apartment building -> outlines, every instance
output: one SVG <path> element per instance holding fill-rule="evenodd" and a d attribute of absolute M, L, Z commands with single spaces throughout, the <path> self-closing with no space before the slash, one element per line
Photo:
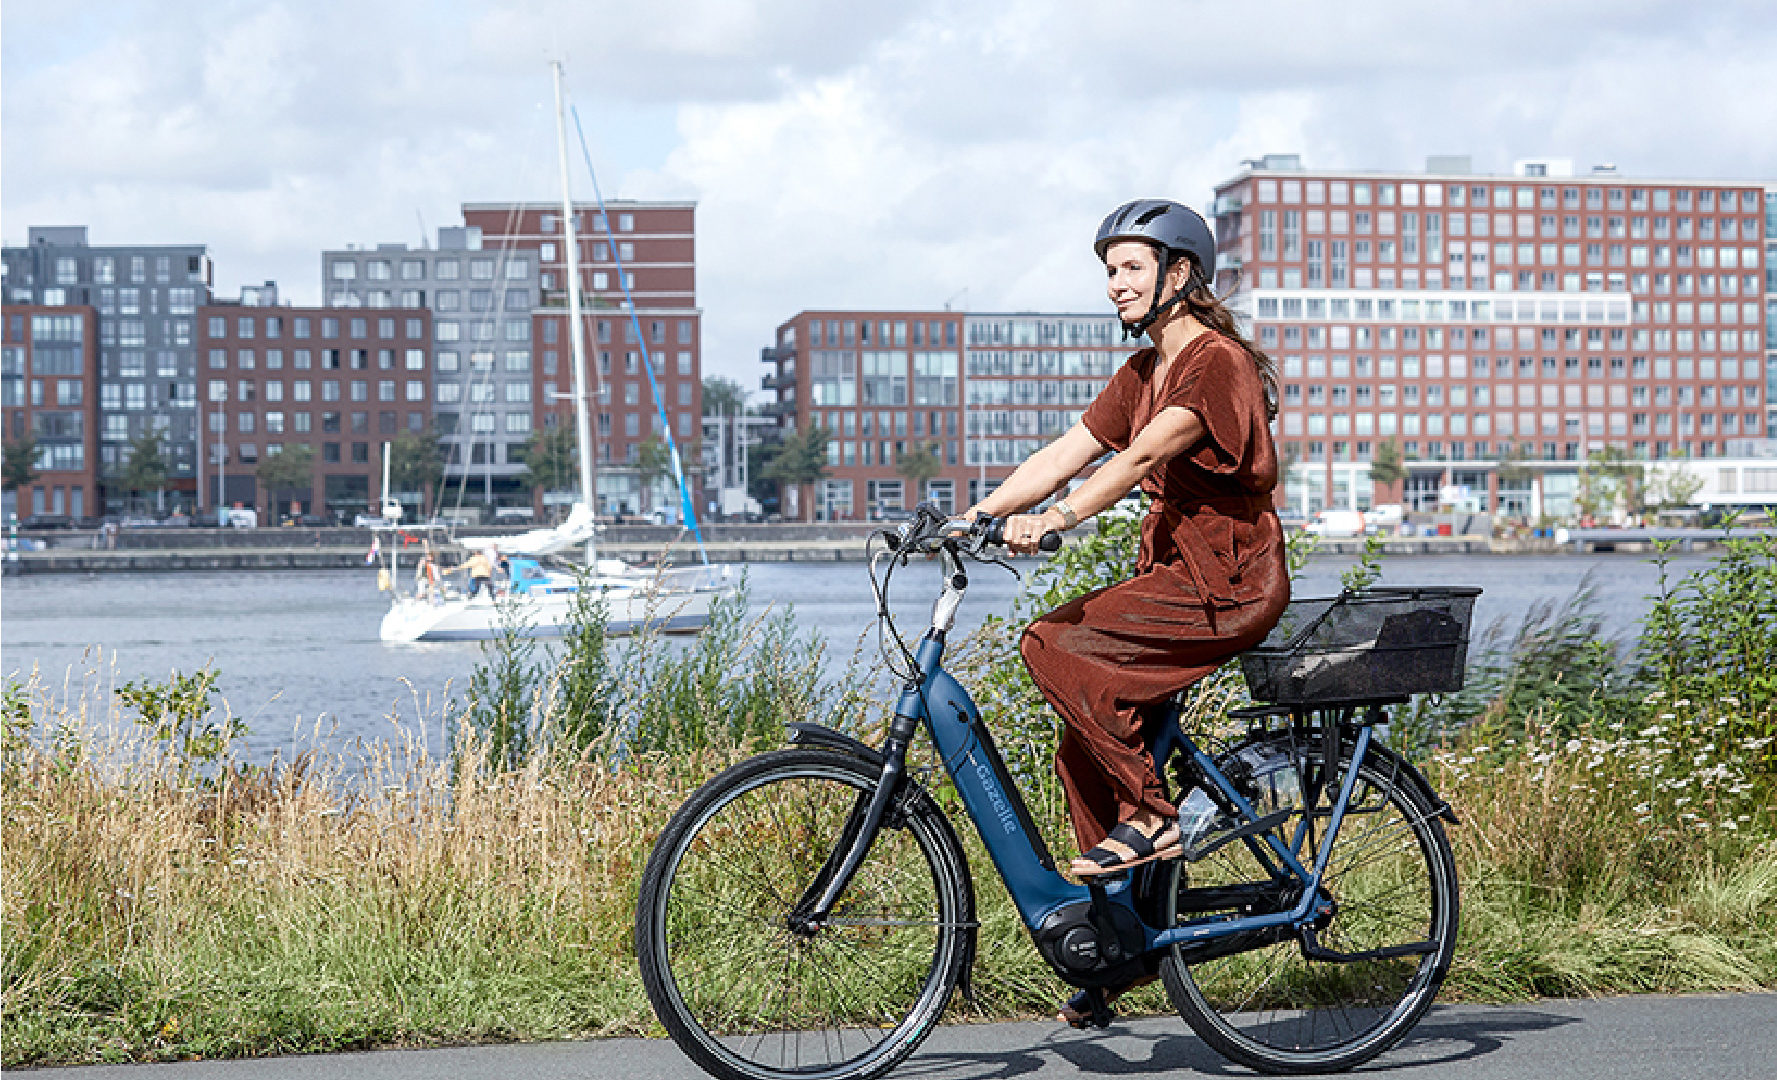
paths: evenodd
<path fill-rule="evenodd" d="M 90 306 L 97 311 L 98 382 L 98 462 L 100 489 L 87 513 L 122 510 L 127 495 L 114 482 L 128 458 L 131 441 L 147 432 L 159 433 L 169 470 L 168 489 L 174 505 L 188 505 L 195 494 L 198 464 L 196 417 L 196 310 L 210 299 L 213 270 L 204 245 L 92 245 L 85 226 L 29 228 L 27 245 L 0 250 L 4 276 L 0 294 L 9 305 Z"/>
<path fill-rule="evenodd" d="M 597 500 L 602 513 L 646 513 L 659 506 L 675 514 L 679 502 L 668 477 L 645 477 L 642 465 L 643 444 L 671 433 L 688 463 L 701 429 L 702 322 L 695 289 L 695 202 L 610 200 L 603 214 L 594 203 L 574 206 L 588 365 L 587 384 L 593 399 Z M 567 310 L 567 271 L 560 203 L 493 202 L 464 204 L 465 225 L 479 230 L 485 244 L 527 254 L 538 266 L 539 303 L 533 314 L 532 396 L 540 430 L 572 424 L 572 372 Z M 543 500 L 559 504 L 573 501 L 576 491 L 545 491 Z"/>
<path fill-rule="evenodd" d="M 434 314 L 427 307 L 295 307 L 280 304 L 275 283 L 244 289 L 240 300 L 212 302 L 199 308 L 199 351 L 202 356 L 200 508 L 247 506 L 281 514 L 293 509 L 344 518 L 376 506 L 381 496 L 382 444 L 406 434 L 433 430 Z M 259 462 L 297 445 L 313 450 L 313 480 L 309 486 L 270 491 L 257 480 Z M 415 513 L 420 509 L 418 493 L 403 493 Z"/>
<path fill-rule="evenodd" d="M 523 456 L 535 425 L 533 378 L 532 312 L 539 302 L 536 255 L 510 243 L 489 243 L 473 225 L 439 228 L 436 248 L 389 243 L 322 252 L 323 303 L 341 318 L 375 321 L 391 312 L 429 312 L 431 422 L 446 453 L 445 481 L 454 501 L 482 507 L 531 504 L 531 494 L 522 482 Z M 411 315 L 393 316 L 401 327 Z"/>
<path fill-rule="evenodd" d="M 812 488 L 813 508 L 801 506 L 802 492 L 785 491 L 783 514 L 828 519 L 867 519 L 906 509 L 925 499 L 956 512 L 986 495 L 1031 453 L 1074 423 L 1134 347 L 1123 342 L 1114 314 L 962 313 L 943 311 L 820 311 L 803 311 L 777 327 L 775 343 L 762 350 L 761 360 L 771 366 L 761 385 L 775 397 L 766 407 L 787 432 L 817 426 L 828 432 L 828 476 Z M 936 458 L 936 471 L 917 491 L 902 459 L 922 451 Z"/>
<path fill-rule="evenodd" d="M 97 310 L 91 306 L 8 304 L 0 307 L 0 408 L 8 447 L 34 440 L 36 480 L 6 494 L 6 513 L 22 520 L 54 518 L 75 522 L 102 513 L 98 468 L 99 339 Z"/>
<path fill-rule="evenodd" d="M 1766 437 L 1771 421 L 1766 329 L 1775 290 L 1765 257 L 1772 212 L 1764 185 L 1742 181 L 1635 178 L 1604 165 L 1583 173 L 1561 160 L 1520 161 L 1509 177 L 1476 173 L 1467 158 L 1432 158 L 1423 173 L 1308 170 L 1294 154 L 1253 160 L 1218 187 L 1214 213 L 1221 265 L 1217 281 L 1278 363 L 1281 400 L 1276 432 L 1290 469 L 1284 498 L 1298 512 L 1370 504 L 1369 463 L 1381 444 L 1393 441 L 1408 461 L 1402 496 L 1413 508 L 1432 509 L 1456 490 L 1476 509 L 1516 515 L 1570 514 L 1580 461 L 1609 446 L 1637 459 L 1724 457 Z M 1501 482 L 1500 462 L 1522 463 Z"/>

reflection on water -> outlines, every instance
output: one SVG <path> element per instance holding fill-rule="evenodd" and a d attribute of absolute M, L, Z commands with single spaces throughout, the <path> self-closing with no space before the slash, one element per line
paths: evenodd
<path fill-rule="evenodd" d="M 10 675 L 39 670 L 53 685 L 94 664 L 92 646 L 100 646 L 106 682 L 165 677 L 170 669 L 193 670 L 209 661 L 220 671 L 219 686 L 231 709 L 248 720 L 254 757 L 263 757 L 318 729 L 331 739 L 386 738 L 425 719 L 434 748 L 444 699 L 461 693 L 481 652 L 478 643 L 383 645 L 376 636 L 384 604 L 368 571 L 318 571 L 306 573 L 46 575 L 6 579 L 0 590 L 0 671 Z M 1586 556 L 1411 556 L 1384 560 L 1383 584 L 1477 584 L 1485 590 L 1475 612 L 1477 630 L 1500 618 L 1514 619 L 1538 599 L 1566 600 L 1589 572 L 1610 634 L 1632 633 L 1655 585 L 1655 569 L 1647 558 L 1625 555 Z M 754 613 L 792 604 L 800 626 L 827 639 L 831 664 L 844 665 L 873 623 L 871 598 L 862 563 L 757 564 L 747 568 Z M 965 633 L 987 615 L 1007 612 L 1018 587 L 1010 575 L 990 567 L 977 569 L 958 627 Z M 935 568 L 913 565 L 898 575 L 896 611 L 904 633 L 917 637 L 937 587 Z M 1351 558 L 1315 559 L 1297 585 L 1297 596 L 1337 591 L 1339 575 Z M 1706 563 L 1707 555 L 1673 560 L 1680 575 Z M 876 656 L 872 632 L 859 655 L 867 663 Z"/>

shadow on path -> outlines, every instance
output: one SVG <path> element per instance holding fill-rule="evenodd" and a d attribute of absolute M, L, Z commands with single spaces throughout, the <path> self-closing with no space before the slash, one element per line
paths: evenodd
<path fill-rule="evenodd" d="M 929 1045 L 895 1071 L 895 1076 L 974 1080 L 1005 1080 L 1037 1073 L 1062 1061 L 1086 1076 L 1153 1076 L 1186 1071 L 1213 1076 L 1253 1076 L 1252 1072 L 1228 1060 L 1191 1033 L 1178 1018 L 1159 1017 L 1120 1021 L 1109 1030 L 1084 1033 L 1060 1030 L 1026 1047 L 969 1049 Z M 1580 1018 L 1514 1008 L 1487 1009 L 1436 1007 L 1392 1050 L 1353 1072 L 1412 1075 L 1439 1072 L 1453 1064 L 1477 1059 L 1501 1049 L 1512 1036 L 1549 1030 L 1582 1022 Z M 961 1035 L 970 1028 L 949 1028 L 951 1035 Z"/>

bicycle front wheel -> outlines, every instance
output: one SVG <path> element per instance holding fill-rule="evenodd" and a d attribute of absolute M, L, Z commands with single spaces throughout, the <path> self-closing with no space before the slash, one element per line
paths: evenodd
<path fill-rule="evenodd" d="M 1373 746 L 1360 770 L 1346 817 L 1332 846 L 1322 888 L 1336 906 L 1309 934 L 1291 930 L 1248 938 L 1232 956 L 1177 946 L 1162 961 L 1162 977 L 1174 1005 L 1196 1033 L 1223 1055 L 1264 1073 L 1308 1073 L 1349 1069 L 1396 1044 L 1429 1008 L 1448 970 L 1456 939 L 1459 899 L 1453 856 L 1436 813 L 1405 778 L 1401 760 L 1384 748 Z M 1194 865 L 1176 864 L 1166 896 L 1169 926 L 1213 916 L 1287 910 L 1296 893 L 1250 885 L 1274 880 L 1252 849 L 1236 841 Z M 1309 820 L 1299 861 L 1312 868 L 1324 843 L 1330 792 Z M 1275 833 L 1287 844 L 1296 835 L 1299 812 Z M 1317 741 L 1305 757 L 1316 766 L 1323 755 Z M 1350 760 L 1342 754 L 1338 776 L 1344 776 Z M 1289 736 L 1271 736 L 1286 750 Z"/>
<path fill-rule="evenodd" d="M 973 903 L 960 848 L 942 814 L 929 803 L 890 816 L 828 922 L 813 931 L 792 927 L 791 911 L 823 888 L 836 848 L 851 835 L 879 781 L 879 769 L 851 757 L 819 750 L 790 749 L 749 759 L 708 783 L 679 810 L 657 842 L 643 878 L 637 916 L 637 950 L 644 984 L 657 1015 L 681 1049 L 708 1072 L 732 1080 L 775 1080 L 788 1077 L 850 1080 L 880 1075 L 910 1054 L 938 1020 L 962 974 L 972 933 Z"/>

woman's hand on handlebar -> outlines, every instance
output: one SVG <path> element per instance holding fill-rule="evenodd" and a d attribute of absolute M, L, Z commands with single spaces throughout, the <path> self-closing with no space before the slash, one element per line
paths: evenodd
<path fill-rule="evenodd" d="M 1046 534 L 1064 532 L 1066 527 L 1065 518 L 1058 512 L 1051 510 L 1038 514 L 1013 514 L 1006 519 L 1003 529 L 1004 545 L 1015 554 L 1025 555 L 1034 554 L 1043 549 L 1042 540 Z M 1053 541 L 1047 550 L 1054 550 Z"/>

